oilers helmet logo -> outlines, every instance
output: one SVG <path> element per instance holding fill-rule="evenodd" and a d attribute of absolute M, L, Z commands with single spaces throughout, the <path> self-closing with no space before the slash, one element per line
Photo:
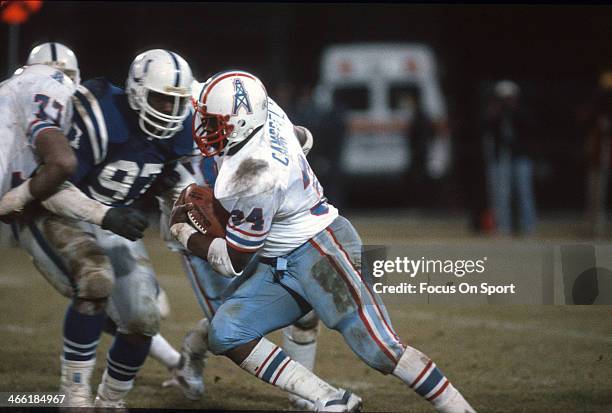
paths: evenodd
<path fill-rule="evenodd" d="M 233 83 L 234 87 L 234 95 L 232 112 L 232 116 L 236 116 L 242 106 L 246 110 L 247 114 L 252 114 L 252 109 L 248 93 L 247 93 L 243 83 L 240 79 L 234 79 Z"/>

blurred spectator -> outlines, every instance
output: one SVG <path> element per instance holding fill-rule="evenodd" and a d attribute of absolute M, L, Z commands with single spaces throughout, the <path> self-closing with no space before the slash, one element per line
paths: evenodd
<path fill-rule="evenodd" d="M 587 215 L 593 236 L 601 236 L 605 233 L 606 221 L 606 204 L 611 150 L 612 114 L 612 72 L 606 71 L 600 75 L 598 88 L 588 107 L 582 117 L 586 131 L 586 143 L 585 147 L 587 160 Z"/>
<path fill-rule="evenodd" d="M 312 133 L 314 138 L 314 145 L 308 156 L 309 163 L 322 185 L 326 196 L 332 204 L 342 211 L 345 206 L 346 193 L 345 186 L 345 177 L 340 164 L 340 158 L 345 140 L 346 130 L 346 120 L 345 111 L 337 105 L 328 109 L 316 104 L 313 98 L 313 87 L 306 86 L 301 89 L 296 101 L 295 112 L 289 116 L 294 124 L 306 126 Z"/>
<path fill-rule="evenodd" d="M 493 208 L 497 234 L 509 235 L 513 229 L 525 236 L 534 233 L 536 222 L 536 214 L 533 185 L 533 161 L 534 123 L 521 102 L 519 85 L 507 79 L 495 83 L 492 94 L 485 109 L 483 131 L 484 154 L 487 166 L 487 184 L 489 191 L 490 203 Z M 513 225 L 513 203 L 517 208 L 518 224 Z"/>

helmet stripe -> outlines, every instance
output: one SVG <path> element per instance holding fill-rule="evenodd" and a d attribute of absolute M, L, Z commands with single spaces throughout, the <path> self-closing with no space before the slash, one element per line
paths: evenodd
<path fill-rule="evenodd" d="M 172 58 L 173 61 L 175 66 L 175 82 L 174 86 L 177 87 L 180 85 L 180 67 L 177 59 L 174 53 L 169 51 L 168 52 Z"/>
<path fill-rule="evenodd" d="M 50 44 L 51 54 L 51 60 L 55 62 L 56 60 L 57 62 L 57 53 L 56 44 L 55 42 L 51 42 Z"/>
<path fill-rule="evenodd" d="M 215 85 L 222 80 L 228 77 L 235 76 L 241 76 L 250 78 L 254 80 L 254 77 L 250 75 L 243 72 L 229 71 L 225 71 L 227 72 L 222 72 L 218 74 L 216 79 L 212 80 L 209 86 L 203 88 L 200 95 L 200 102 L 205 105 L 207 96 Z M 205 89 L 207 91 L 204 93 Z"/>

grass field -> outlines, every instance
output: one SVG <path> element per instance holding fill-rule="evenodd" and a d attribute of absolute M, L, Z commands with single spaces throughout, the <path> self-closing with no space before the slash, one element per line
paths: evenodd
<path fill-rule="evenodd" d="M 402 305 L 394 303 L 388 307 L 396 330 L 405 342 L 427 353 L 480 412 L 612 412 L 612 306 L 483 306 Z M 37 391 L 56 391 L 59 380 L 59 357 L 61 349 L 61 325 L 67 300 L 56 293 L 36 271 L 23 251 L 11 247 L 0 251 L 0 392 Z M 153 360 L 148 360 L 127 400 L 129 406 L 171 409 L 288 410 L 290 406 L 282 392 L 250 376 L 222 357 L 211 357 L 206 372 L 206 396 L 199 402 L 186 401 L 177 389 L 162 389 L 160 384 L 167 376 L 165 369 Z M 323 328 L 319 341 L 316 372 L 331 383 L 353 390 L 363 398 L 365 411 L 432 412 L 431 407 L 395 378 L 383 375 L 369 368 L 353 355 L 337 333 Z M 162 332 L 175 346 L 179 346 L 184 333 L 202 315 L 177 258 L 155 238 L 156 233 L 150 229 L 147 240 L 151 257 L 162 285 L 170 297 L 173 312 L 162 325 Z M 409 220 L 403 228 L 381 219 L 356 217 L 355 222 L 366 243 L 422 242 L 424 230 L 433 242 L 490 243 L 485 239 L 469 237 L 460 221 L 442 224 L 436 221 L 414 224 Z M 98 386 L 110 338 L 104 337 L 98 353 L 98 364 L 92 383 Z M 565 226 L 565 233 L 550 223 L 551 237 L 568 234 L 572 227 Z M 273 341 L 280 342 L 279 334 L 271 334 Z"/>

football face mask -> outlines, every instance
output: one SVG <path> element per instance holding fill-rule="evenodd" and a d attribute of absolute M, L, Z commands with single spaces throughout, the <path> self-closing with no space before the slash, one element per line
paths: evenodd
<path fill-rule="evenodd" d="M 195 108 L 196 112 L 192 120 L 192 130 L 193 138 L 204 157 L 212 157 L 222 153 L 227 143 L 227 137 L 231 134 L 234 129 L 233 125 L 229 124 L 230 116 L 208 113 L 205 106 L 199 106 L 197 101 L 193 100 L 193 104 Z"/>

